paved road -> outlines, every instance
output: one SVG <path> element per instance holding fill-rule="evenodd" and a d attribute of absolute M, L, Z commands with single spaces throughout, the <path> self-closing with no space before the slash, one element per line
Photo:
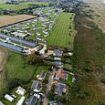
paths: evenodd
<path fill-rule="evenodd" d="M 3 38 L 8 38 L 13 41 L 23 44 L 27 45 L 31 47 L 35 47 L 36 45 L 36 44 L 25 40 L 16 38 L 14 37 L 8 36 L 4 34 L 0 33 L 0 37 Z"/>
<path fill-rule="evenodd" d="M 52 84 L 53 82 L 53 78 L 52 74 L 50 74 L 49 79 L 49 81 L 47 85 L 46 95 L 47 95 L 49 91 L 51 91 Z M 43 105 L 48 105 L 48 101 L 49 103 L 47 96 L 44 98 L 43 103 Z"/>

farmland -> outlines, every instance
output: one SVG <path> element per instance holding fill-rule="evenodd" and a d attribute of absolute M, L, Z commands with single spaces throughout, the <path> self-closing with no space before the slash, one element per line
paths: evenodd
<path fill-rule="evenodd" d="M 15 23 L 21 21 L 23 21 L 34 17 L 36 16 L 26 15 L 21 15 L 11 16 L 3 15 L 5 16 L 0 16 L 0 27 L 3 26 Z"/>
<path fill-rule="evenodd" d="M 71 13 L 61 13 L 57 20 L 53 29 L 52 28 L 52 32 L 50 32 L 50 36 L 48 37 L 48 41 L 49 45 L 54 46 L 58 46 L 68 48 L 70 47 L 71 49 L 73 45 L 74 35 L 75 37 L 74 23 L 73 24 L 74 17 L 75 15 Z"/>
<path fill-rule="evenodd" d="M 31 4 L 35 4 L 40 6 L 41 5 L 45 5 L 45 6 L 49 4 L 47 3 L 39 2 L 35 2 L 31 3 L 33 2 L 29 2 L 27 3 L 21 3 L 16 5 L 14 4 L 7 4 L 1 3 L 0 6 L 1 9 L 5 9 L 18 10 L 29 8 L 31 6 L 33 5 Z"/>

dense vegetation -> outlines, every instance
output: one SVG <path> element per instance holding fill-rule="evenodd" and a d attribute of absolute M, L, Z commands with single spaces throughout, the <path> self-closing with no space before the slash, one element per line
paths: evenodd
<path fill-rule="evenodd" d="M 96 24 L 91 21 L 90 20 L 91 17 L 89 12 L 83 12 L 82 9 L 86 7 L 84 5 L 83 3 L 75 9 L 76 16 L 75 20 L 76 28 L 78 32 L 75 38 L 74 45 L 74 56 L 73 61 L 75 73 L 78 75 L 78 79 L 77 83 L 72 86 L 71 93 L 71 101 L 72 105 L 77 105 L 75 104 L 82 105 L 103 105 L 105 104 L 104 100 L 105 100 L 103 92 L 104 91 L 105 81 L 104 83 L 105 78 L 104 77 L 105 73 L 104 69 L 105 59 L 105 55 L 104 57 L 105 51 L 104 47 L 105 45 L 105 34 L 95 25 Z"/>
<path fill-rule="evenodd" d="M 27 3 L 26 1 L 26 3 L 22 3 L 15 5 L 17 4 L 0 4 L 0 8 L 5 10 L 6 9 L 15 10 L 19 10 L 28 8 L 33 6 L 36 5 L 42 6 L 43 5 L 47 6 L 48 4 L 49 3 L 39 2 L 31 2 L 33 3 L 29 2 Z"/>

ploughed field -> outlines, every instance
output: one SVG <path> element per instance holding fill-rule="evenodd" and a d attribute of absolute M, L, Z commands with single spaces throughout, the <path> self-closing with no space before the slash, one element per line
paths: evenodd
<path fill-rule="evenodd" d="M 23 21 L 29 19 L 34 18 L 36 16 L 26 15 L 18 15 L 12 16 L 2 15 L 4 16 L 0 16 L 0 27 L 3 26 L 16 23 L 17 22 Z"/>
<path fill-rule="evenodd" d="M 73 46 L 73 43 L 75 34 L 74 23 L 74 17 L 75 15 L 71 13 L 61 13 L 57 20 L 56 21 L 56 22 L 51 32 L 50 33 L 49 37 L 48 38 L 48 44 L 51 46 L 55 46 L 67 48 L 71 48 L 72 50 Z"/>

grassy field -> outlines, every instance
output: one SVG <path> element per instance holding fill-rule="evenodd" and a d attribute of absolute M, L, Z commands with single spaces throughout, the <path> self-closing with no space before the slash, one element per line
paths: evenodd
<path fill-rule="evenodd" d="M 4 16 L 0 16 L 0 27 L 3 26 L 15 23 L 21 21 L 33 18 L 36 16 L 26 15 L 20 15 L 12 16 L 8 16 L 4 15 L 6 16 L 2 15 Z"/>
<path fill-rule="evenodd" d="M 8 4 L 2 3 L 0 4 L 0 8 L 5 9 L 18 10 L 24 9 L 29 7 L 33 4 L 42 5 L 46 5 L 44 6 L 48 5 L 48 3 L 42 2 L 27 2 L 25 3 L 21 3 L 17 5 L 13 4 Z"/>
<path fill-rule="evenodd" d="M 71 13 L 61 13 L 57 20 L 55 25 L 53 29 L 52 28 L 52 32 L 51 32 L 49 37 L 48 38 L 48 44 L 52 46 L 56 46 L 68 48 L 72 48 L 73 47 L 73 43 L 75 34 L 74 25 L 74 17 L 75 15 Z"/>
<path fill-rule="evenodd" d="M 12 80 L 13 79 L 18 79 L 23 81 L 27 81 L 25 82 L 29 81 L 36 71 L 35 68 L 35 66 L 29 65 L 27 64 L 26 57 L 25 57 L 21 55 L 10 51 L 9 56 L 6 67 L 7 69 L 8 78 Z"/>

